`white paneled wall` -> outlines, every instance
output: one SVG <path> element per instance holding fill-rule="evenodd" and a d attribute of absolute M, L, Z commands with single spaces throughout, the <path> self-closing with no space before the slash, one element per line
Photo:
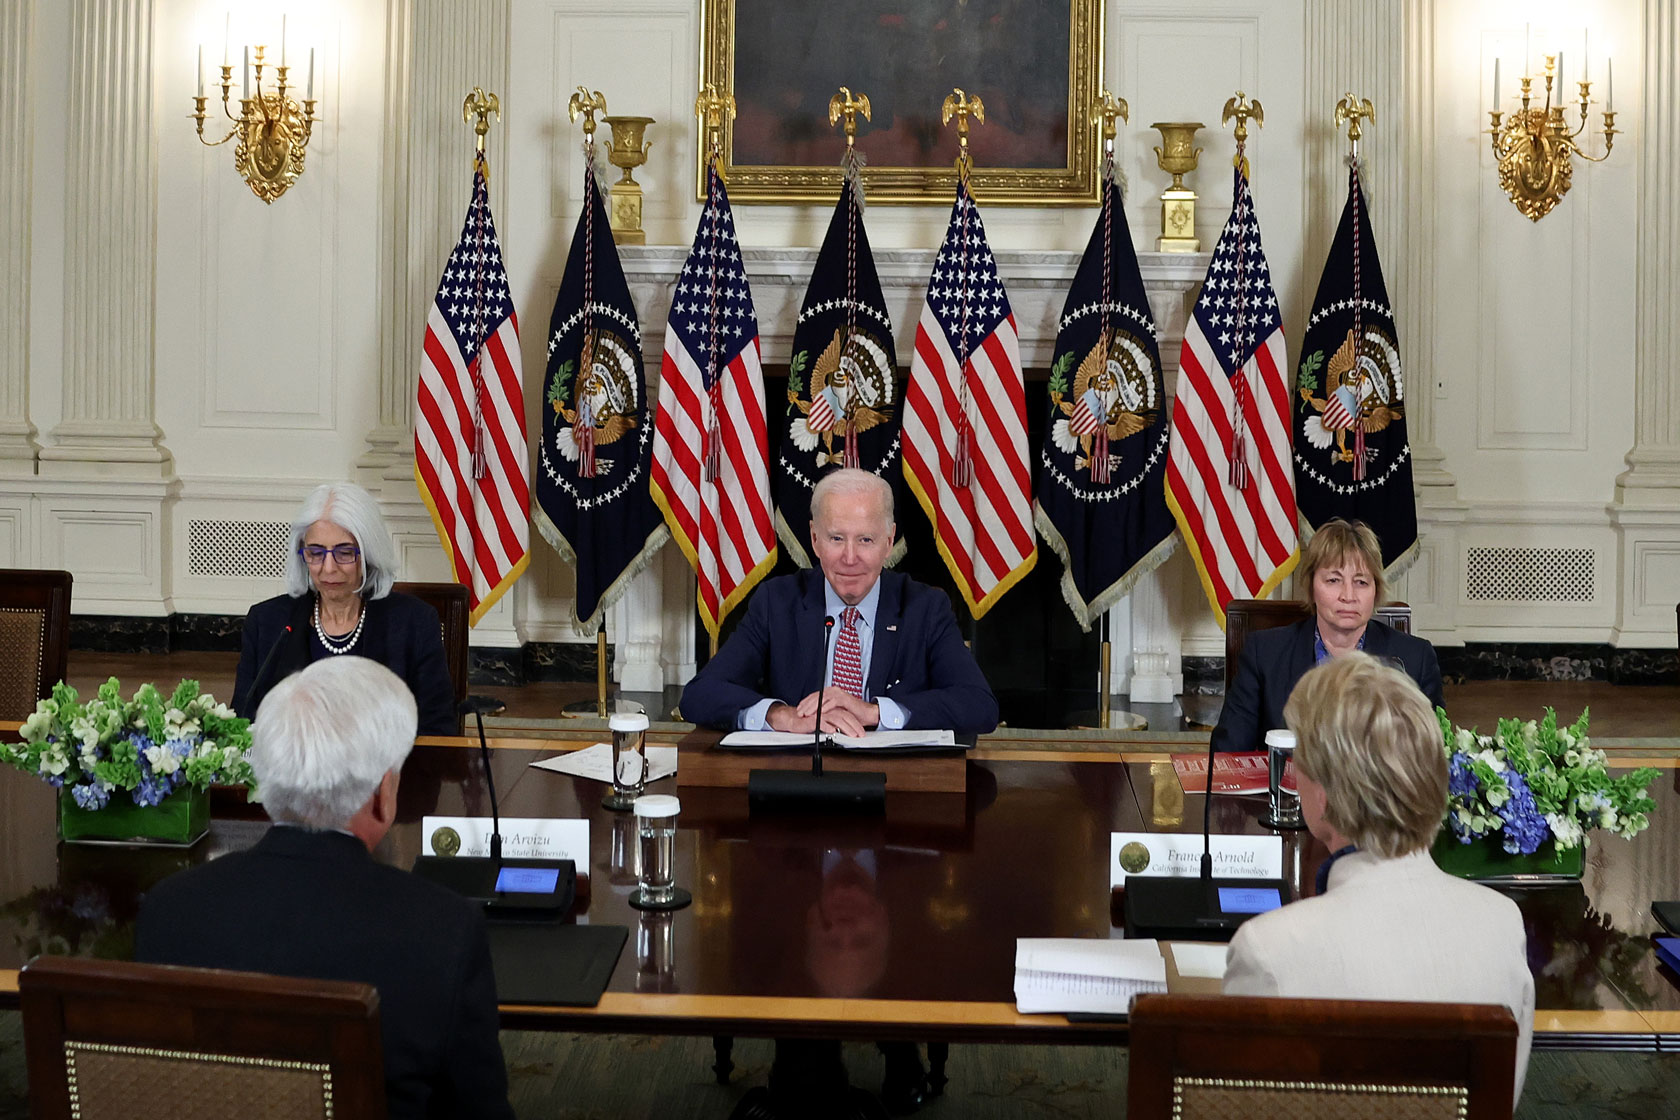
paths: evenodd
<path fill-rule="evenodd" d="M 527 380 L 540 378 L 548 317 L 581 201 L 581 133 L 564 111 L 576 85 L 603 90 L 613 112 L 655 117 L 644 184 L 650 248 L 625 254 L 650 356 L 656 364 L 670 277 L 696 222 L 693 102 L 698 75 L 699 5 L 692 0 L 358 0 L 232 5 L 248 39 L 289 10 L 295 37 L 314 46 L 321 117 L 300 182 L 266 207 L 232 174 L 230 148 L 201 148 L 187 119 L 197 42 L 214 61 L 228 0 L 24 0 L 0 15 L 0 265 L 28 280 L 0 291 L 0 564 L 63 565 L 75 571 L 79 612 L 240 611 L 275 587 L 204 557 L 208 540 L 246 540 L 234 526 L 284 523 L 315 481 L 353 476 L 380 492 L 410 576 L 435 579 L 446 567 L 411 477 L 411 411 L 426 305 L 466 205 L 471 137 L 458 106 L 472 84 L 500 93 L 504 117 L 491 133 L 492 196 L 521 320 Z M 1666 0 L 1612 0 L 1548 7 L 1535 19 L 1495 0 L 1236 0 L 1216 6 L 1108 1 L 1103 27 L 1104 84 L 1131 103 L 1117 151 L 1135 243 L 1152 249 L 1158 221 L 1155 120 L 1202 120 L 1198 234 L 1209 249 L 1229 209 L 1231 137 L 1218 112 L 1237 87 L 1264 102 L 1267 121 L 1251 138 L 1256 203 L 1291 342 L 1297 342 L 1346 183 L 1331 107 L 1348 89 L 1374 99 L 1378 116 L 1364 147 L 1368 192 L 1404 347 L 1424 542 L 1401 588 L 1426 633 L 1444 642 L 1564 640 L 1669 645 L 1680 584 L 1680 401 L 1673 364 L 1680 307 L 1680 222 L 1667 199 L 1680 168 L 1680 26 Z M 1538 225 L 1522 217 L 1499 190 L 1485 134 L 1493 57 L 1503 57 L 1506 95 L 1514 91 L 1526 30 L 1565 49 L 1577 71 L 1582 31 L 1616 53 L 1619 144 L 1608 163 L 1577 166 L 1570 196 Z M 1222 642 L 1182 555 L 1154 573 L 1116 613 L 1117 685 L 1153 697 L 1180 687 L 1182 656 L 1219 654 Z M 1091 209 L 985 208 L 988 231 L 1005 264 L 1030 363 L 1047 361 L 1062 289 L 1090 229 Z M 692 673 L 692 581 L 675 551 L 648 571 L 609 622 L 621 679 L 643 688 Z M 829 206 L 741 208 L 767 363 L 784 363 L 791 322 Z M 870 207 L 867 218 L 906 355 L 926 269 L 949 207 Z M 538 536 L 529 574 L 474 633 L 480 644 L 581 640 L 570 625 L 571 574 Z M 1181 262 L 1147 260 L 1171 384 L 1190 280 Z M 1564 593 L 1539 575 L 1571 549 L 1578 580 Z"/>

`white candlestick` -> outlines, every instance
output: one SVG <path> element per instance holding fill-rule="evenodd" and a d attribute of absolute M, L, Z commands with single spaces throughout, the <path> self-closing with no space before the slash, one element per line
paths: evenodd
<path fill-rule="evenodd" d="M 309 57 L 307 86 L 306 93 L 306 99 L 310 100 L 314 100 L 313 87 L 315 63 L 315 49 L 311 46 Z"/>
<path fill-rule="evenodd" d="M 1565 100 L 1563 92 L 1563 75 L 1564 71 L 1563 60 L 1563 52 L 1559 51 L 1555 58 L 1556 94 L 1554 102 L 1560 104 Z"/>
<path fill-rule="evenodd" d="M 1585 83 L 1590 81 L 1590 57 L 1589 52 L 1590 32 L 1584 28 L 1583 35 L 1583 67 L 1580 80 Z"/>
<path fill-rule="evenodd" d="M 1529 77 L 1532 75 L 1531 54 L 1531 24 L 1525 24 L 1525 44 L 1524 77 Z"/>
<path fill-rule="evenodd" d="M 287 17 L 283 13 L 282 20 L 282 49 L 280 63 L 281 67 L 287 65 Z"/>
<path fill-rule="evenodd" d="M 204 90 L 204 67 L 203 56 L 204 52 L 202 42 L 198 47 L 197 70 L 197 96 L 201 98 L 205 97 Z"/>
<path fill-rule="evenodd" d="M 222 62 L 223 66 L 229 66 L 231 62 L 230 48 L 231 40 L 231 13 L 226 13 L 224 25 L 224 54 Z"/>
<path fill-rule="evenodd" d="M 1612 59 L 1607 58 L 1607 88 L 1606 111 L 1614 111 L 1613 61 Z"/>
<path fill-rule="evenodd" d="M 250 47 L 245 45 L 243 55 L 242 84 L 242 99 L 250 100 Z"/>
<path fill-rule="evenodd" d="M 1493 107 L 1494 111 L 1500 111 L 1501 106 L 1499 89 L 1500 87 L 1500 59 L 1496 57 L 1493 75 Z"/>

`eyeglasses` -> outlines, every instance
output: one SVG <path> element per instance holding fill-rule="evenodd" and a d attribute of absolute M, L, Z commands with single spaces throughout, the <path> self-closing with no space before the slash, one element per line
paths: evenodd
<path fill-rule="evenodd" d="M 298 548 L 297 553 L 309 566 L 314 567 L 322 565 L 330 554 L 338 565 L 347 566 L 356 563 L 362 554 L 358 545 L 347 543 L 330 548 L 316 545 L 309 545 Z"/>

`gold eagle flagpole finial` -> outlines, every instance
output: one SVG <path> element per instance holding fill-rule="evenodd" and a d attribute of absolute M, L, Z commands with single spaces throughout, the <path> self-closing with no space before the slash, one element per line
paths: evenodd
<path fill-rule="evenodd" d="M 1362 136 L 1361 120 L 1374 122 L 1375 115 L 1371 100 L 1358 98 L 1349 91 L 1337 104 L 1334 111 L 1334 123 L 1339 128 L 1347 124 L 1347 136 L 1351 146 L 1351 158 L 1357 158 L 1359 142 Z"/>
<path fill-rule="evenodd" d="M 1250 169 L 1245 150 L 1248 134 L 1247 123 L 1252 119 L 1256 126 L 1263 126 L 1263 107 L 1258 99 L 1251 99 L 1239 89 L 1233 98 L 1228 99 L 1223 108 L 1221 122 L 1222 126 L 1235 119 L 1237 123 L 1233 133 L 1236 144 L 1236 153 L 1233 158 L 1233 165 L 1241 170 L 1245 178 L 1250 178 Z"/>
<path fill-rule="evenodd" d="M 841 86 L 838 93 L 831 97 L 828 106 L 828 118 L 831 126 L 843 122 L 843 129 L 848 149 L 854 148 L 857 125 L 855 120 L 860 113 L 866 121 L 872 120 L 870 100 L 866 94 L 855 94 L 846 86 Z"/>
<path fill-rule="evenodd" d="M 957 118 L 959 152 L 955 165 L 962 182 L 967 182 L 972 163 L 969 147 L 970 116 L 978 123 L 985 124 L 984 101 L 977 95 L 970 97 L 959 87 L 954 87 L 953 92 L 944 98 L 941 111 L 941 125 L 948 125 L 953 116 Z"/>
<path fill-rule="evenodd" d="M 607 105 L 603 94 L 599 91 L 589 91 L 586 86 L 579 85 L 568 101 L 568 114 L 571 121 L 576 122 L 581 114 L 584 119 L 583 126 L 586 142 L 592 142 L 596 127 L 596 114 L 600 113 L 604 117 L 607 110 Z"/>
<path fill-rule="evenodd" d="M 463 121 L 474 125 L 476 151 L 481 158 L 484 154 L 487 134 L 489 130 L 489 117 L 493 113 L 499 123 L 500 117 L 499 97 L 494 93 L 486 94 L 481 87 L 475 86 L 465 99 L 462 106 Z"/>
<path fill-rule="evenodd" d="M 1105 161 L 1112 162 L 1117 129 L 1116 120 L 1124 120 L 1129 122 L 1129 106 L 1125 99 L 1115 97 L 1110 91 L 1103 89 L 1096 111 L 1096 116 L 1100 121 Z"/>
<path fill-rule="evenodd" d="M 712 83 L 706 83 L 700 90 L 695 103 L 695 112 L 701 123 L 703 135 L 703 149 L 707 163 L 716 165 L 720 179 L 726 179 L 722 163 L 722 137 L 726 122 L 736 118 L 736 103 L 733 96 Z"/>

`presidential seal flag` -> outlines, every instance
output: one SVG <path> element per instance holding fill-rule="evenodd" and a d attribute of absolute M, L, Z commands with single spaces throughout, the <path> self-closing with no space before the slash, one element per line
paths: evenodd
<path fill-rule="evenodd" d="M 1233 209 L 1215 248 L 1204 284 L 1185 330 L 1171 429 L 1166 495 L 1220 626 L 1224 627 L 1225 607 L 1232 599 L 1263 598 L 1287 576 L 1297 562 L 1297 518 L 1289 432 L 1291 418 L 1284 336 L 1244 165 L 1234 169 Z"/>
<path fill-rule="evenodd" d="M 1105 173 L 1102 209 L 1065 301 L 1049 381 L 1050 407 L 1033 518 L 1040 534 L 1063 561 L 1062 595 L 1085 631 L 1127 593 L 1136 580 L 1166 559 L 1175 548 L 1174 524 L 1162 491 L 1169 436 L 1156 333 L 1116 182 Z"/>
<path fill-rule="evenodd" d="M 450 255 L 428 315 L 417 395 L 414 472 L 421 496 L 431 514 L 455 580 L 468 588 L 471 624 L 475 624 L 523 573 L 528 565 L 529 481 L 517 319 L 489 204 L 486 165 L 481 151 L 474 162 L 473 190 L 461 235 Z"/>
<path fill-rule="evenodd" d="M 1418 535 L 1411 459 L 1405 415 L 1405 383 L 1393 316 L 1355 162 L 1350 169 L 1348 198 L 1312 306 L 1296 375 L 1293 438 L 1297 501 L 1302 521 L 1315 529 L 1331 518 L 1360 519 L 1370 526 L 1380 539 L 1386 574 L 1392 577 L 1405 570 L 1418 553 Z"/>
<path fill-rule="evenodd" d="M 672 535 L 697 574 L 697 603 L 703 625 L 715 641 L 724 618 L 773 567 L 777 548 L 769 495 L 766 413 L 757 322 L 727 195 L 714 158 L 707 170 L 708 192 L 693 244 L 673 293 L 661 370 L 652 470 L 652 492 Z"/>
<path fill-rule="evenodd" d="M 534 519 L 538 530 L 576 571 L 574 615 L 580 630 L 591 635 L 600 627 L 606 612 L 669 537 L 649 490 L 652 427 L 644 389 L 643 352 L 638 321 L 609 226 L 591 143 L 586 158 L 584 207 L 577 224 L 549 327 Z"/>
<path fill-rule="evenodd" d="M 854 171 L 846 176 L 795 325 L 784 414 L 779 425 L 780 449 L 773 481 L 777 531 L 790 556 L 802 567 L 811 566 L 808 551 L 811 489 L 819 477 L 834 466 L 857 467 L 892 480 L 899 469 L 898 387 L 892 327 L 862 219 L 861 183 Z M 902 540 L 895 543 L 895 553 L 902 554 Z"/>

